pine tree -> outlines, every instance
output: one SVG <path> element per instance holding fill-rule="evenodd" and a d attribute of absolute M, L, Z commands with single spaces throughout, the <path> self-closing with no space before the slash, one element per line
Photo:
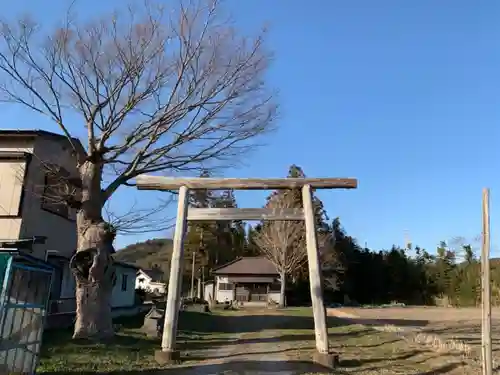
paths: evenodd
<path fill-rule="evenodd" d="M 224 264 L 234 259 L 242 254 L 244 246 L 244 232 L 243 223 L 240 221 L 225 221 L 219 220 L 214 223 L 216 236 L 217 245 L 212 254 L 214 266 Z M 212 207 L 223 208 L 237 208 L 237 203 L 233 190 L 229 189 L 220 192 L 212 198 Z"/>

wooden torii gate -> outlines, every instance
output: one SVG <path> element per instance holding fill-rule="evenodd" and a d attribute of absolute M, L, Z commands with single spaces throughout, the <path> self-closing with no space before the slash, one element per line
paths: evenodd
<path fill-rule="evenodd" d="M 155 357 L 158 362 L 166 363 L 179 360 L 180 355 L 175 346 L 178 316 L 181 295 L 183 248 L 184 237 L 188 220 L 305 220 L 308 265 L 309 269 L 310 289 L 313 311 L 317 352 L 313 360 L 329 367 L 333 367 L 338 356 L 332 355 L 329 348 L 327 327 L 326 312 L 323 299 L 323 287 L 318 248 L 312 194 L 312 189 L 350 189 L 357 188 L 357 180 L 353 178 L 284 178 L 274 179 L 264 178 L 260 179 L 256 178 L 239 179 L 235 178 L 174 178 L 146 175 L 136 177 L 136 183 L 139 190 L 179 191 L 177 213 L 173 244 L 167 301 L 165 313 L 164 329 L 162 339 L 162 350 L 155 353 Z M 260 190 L 293 189 L 302 189 L 303 209 L 216 208 L 188 208 L 189 190 L 199 189 L 216 190 L 228 189 L 243 190 Z"/>

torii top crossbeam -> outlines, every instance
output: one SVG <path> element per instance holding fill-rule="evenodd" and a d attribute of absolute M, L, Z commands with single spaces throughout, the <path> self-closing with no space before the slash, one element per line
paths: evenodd
<path fill-rule="evenodd" d="M 220 190 L 224 189 L 247 190 L 264 190 L 301 188 L 307 184 L 314 189 L 353 189 L 357 188 L 357 179 L 353 178 L 199 178 L 177 178 L 147 175 L 141 175 L 136 178 L 136 185 L 139 190 L 178 190 L 182 185 L 190 189 L 205 189 Z"/>

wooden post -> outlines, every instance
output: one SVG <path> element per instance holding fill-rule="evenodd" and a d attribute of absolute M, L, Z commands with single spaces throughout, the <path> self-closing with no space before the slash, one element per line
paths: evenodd
<path fill-rule="evenodd" d="M 177 326 L 181 295 L 182 283 L 182 273 L 184 238 L 186 232 L 188 201 L 188 188 L 184 186 L 179 188 L 177 216 L 174 235 L 168 291 L 162 340 L 162 351 L 155 351 L 155 359 L 160 363 L 164 364 L 174 362 L 180 359 L 180 353 L 175 349 Z"/>
<path fill-rule="evenodd" d="M 195 253 L 193 250 L 192 258 L 192 262 L 191 279 L 191 288 L 190 295 L 191 299 L 193 299 L 195 295 L 194 293 L 195 281 L 195 264 L 196 256 L 195 258 Z"/>
<path fill-rule="evenodd" d="M 204 300 L 207 300 L 207 296 L 205 296 L 205 267 L 206 266 L 202 265 L 201 273 L 202 287 L 201 297 L 200 298 Z"/>
<path fill-rule="evenodd" d="M 492 361 L 491 330 L 491 312 L 490 269 L 490 229 L 489 206 L 489 189 L 483 189 L 482 212 L 483 220 L 481 263 L 482 289 L 482 357 L 483 375 L 492 375 L 492 370 L 493 366 Z"/>
<path fill-rule="evenodd" d="M 328 333 L 327 329 L 326 312 L 323 300 L 322 276 L 318 249 L 313 202 L 312 195 L 312 190 L 310 185 L 304 185 L 302 189 L 302 195 L 303 201 L 306 236 L 306 240 L 308 263 L 309 271 L 310 289 L 314 319 L 317 354 L 315 359 L 322 364 L 330 361 L 325 357 L 330 354 L 329 350 Z M 329 367 L 333 365 L 329 363 L 325 364 Z"/>
<path fill-rule="evenodd" d="M 200 277 L 198 277 L 197 280 L 197 297 L 198 299 L 202 299 L 202 281 Z"/>

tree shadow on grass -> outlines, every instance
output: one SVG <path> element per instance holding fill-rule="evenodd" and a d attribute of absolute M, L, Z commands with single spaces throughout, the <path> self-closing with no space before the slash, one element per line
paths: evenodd
<path fill-rule="evenodd" d="M 253 315 L 242 314 L 226 315 L 218 315 L 209 313 L 189 312 L 180 312 L 178 326 L 180 331 L 188 331 L 200 333 L 239 333 L 256 332 L 266 330 L 281 330 L 285 329 L 300 330 L 314 330 L 314 320 L 312 316 L 274 315 L 262 313 Z M 346 322 L 335 317 L 328 317 L 327 322 L 329 328 L 346 325 Z"/>
<path fill-rule="evenodd" d="M 396 355 L 390 357 L 370 358 L 361 359 L 361 358 L 357 359 L 341 360 L 340 363 L 340 367 L 351 368 L 356 368 L 371 363 L 375 363 L 388 361 L 405 360 L 415 357 L 423 352 L 419 350 L 413 350 L 407 353 Z"/>
<path fill-rule="evenodd" d="M 269 337 L 245 338 L 232 340 L 228 339 L 223 340 L 203 339 L 194 341 L 186 340 L 178 343 L 181 350 L 195 350 L 212 349 L 215 347 L 231 345 L 240 345 L 257 344 L 293 342 L 314 342 L 315 338 L 314 332 L 310 334 L 286 334 Z M 330 339 L 343 339 L 359 337 L 369 334 L 373 332 L 370 328 L 365 330 L 353 331 L 348 332 L 332 333 L 328 334 Z"/>
<path fill-rule="evenodd" d="M 314 321 L 312 316 L 267 315 L 219 315 L 207 313 L 191 312 L 181 312 L 179 316 L 178 330 L 180 350 L 184 347 L 188 349 L 259 342 L 272 342 L 298 340 L 314 340 Z M 114 323 L 119 326 L 119 333 L 109 340 L 98 344 L 94 341 L 84 339 L 72 340 L 72 329 L 54 329 L 44 332 L 43 349 L 49 348 L 60 352 L 73 351 L 77 348 L 91 350 L 95 347 L 102 350 L 102 345 L 111 345 L 115 347 L 135 351 L 160 348 L 160 338 L 149 338 L 141 333 L 140 328 L 144 321 L 145 314 L 140 314 L 136 316 L 115 319 Z M 264 330 L 310 330 L 311 334 L 303 335 L 282 335 L 277 337 L 258 339 L 244 339 L 235 341 L 228 339 L 213 339 L 219 334 L 235 334 L 259 332 Z M 343 324 L 337 319 L 328 319 L 329 328 Z M 359 335 L 363 332 L 353 332 L 352 335 Z"/>
<path fill-rule="evenodd" d="M 217 347 L 224 346 L 243 345 L 255 343 L 275 343 L 297 341 L 314 342 L 314 321 L 312 316 L 295 315 L 291 314 L 277 315 L 256 312 L 256 315 L 239 314 L 222 315 L 194 312 L 181 312 L 179 316 L 179 350 L 189 352 L 186 359 L 194 360 L 197 355 L 200 359 L 223 358 L 225 354 L 217 355 Z M 101 357 L 117 358 L 134 352 L 138 356 L 149 354 L 160 348 L 160 339 L 147 337 L 138 330 L 143 324 L 144 314 L 133 317 L 118 319 L 114 322 L 120 325 L 120 332 L 108 342 L 98 343 L 88 340 L 71 340 L 71 330 L 48 331 L 45 335 L 41 355 L 50 361 L 51 354 L 64 355 L 79 352 L 84 352 L 97 360 Z M 242 369 L 250 372 L 253 367 L 262 372 L 261 368 L 274 368 L 269 373 L 284 371 L 292 371 L 297 374 L 312 372 L 330 372 L 324 368 L 319 368 L 313 363 L 296 361 L 292 362 L 236 361 L 225 364 L 217 364 L 217 372 L 232 371 L 236 373 Z M 152 374 L 177 375 L 189 374 L 196 367 L 196 374 L 209 374 L 216 369 L 215 365 L 205 365 L 152 371 L 107 372 L 117 374 L 148 373 Z M 279 336 L 258 338 L 252 337 L 237 339 L 223 338 L 222 334 L 236 335 L 248 333 L 257 333 L 265 330 L 280 331 Z M 355 330 L 331 333 L 330 336 L 338 339 L 362 336 L 374 332 L 369 327 Z M 329 316 L 328 327 L 335 327 L 358 323 Z M 196 350 L 215 349 L 215 353 L 206 353 L 212 357 L 202 356 Z M 71 374 L 71 367 L 63 373 Z M 270 353 L 251 353 L 264 355 Z M 75 369 L 75 373 L 84 373 Z M 300 370 L 307 367 L 307 371 Z M 287 349 L 274 352 L 283 352 Z M 297 332 L 303 330 L 309 332 Z"/>
<path fill-rule="evenodd" d="M 118 318 L 113 320 L 114 324 L 120 325 L 117 334 L 108 340 L 98 342 L 90 339 L 72 339 L 73 330 L 68 328 L 62 329 L 53 329 L 45 331 L 43 337 L 43 342 L 41 350 L 41 357 L 48 357 L 53 354 L 63 355 L 66 353 L 73 353 L 81 351 L 99 356 L 104 351 L 120 351 L 134 353 L 132 352 L 153 351 L 159 348 L 161 343 L 160 339 L 154 338 L 149 338 L 139 333 L 138 329 L 142 326 L 145 314 L 140 314 L 136 316 Z"/>
<path fill-rule="evenodd" d="M 351 368 L 348 372 L 341 370 L 345 366 L 341 363 L 339 369 L 333 370 L 324 366 L 308 361 L 233 361 L 225 364 L 207 364 L 194 366 L 176 367 L 163 369 L 151 370 L 120 371 L 104 372 L 74 372 L 70 371 L 58 372 L 45 372 L 46 375 L 74 375 L 78 374 L 83 375 L 184 375 L 214 375 L 227 373 L 228 374 L 238 375 L 253 374 L 258 373 L 264 375 L 269 375 L 281 372 L 289 372 L 295 375 L 302 375 L 315 373 L 322 374 L 357 374 L 356 368 Z M 463 363 L 451 363 L 425 371 L 414 374 L 417 375 L 431 375 L 446 374 L 463 366 Z M 383 371 L 385 368 L 360 368 L 361 373 L 366 373 L 366 371 Z M 386 370 L 390 370 L 389 366 Z"/>
<path fill-rule="evenodd" d="M 45 375 L 60 375 L 67 374 L 94 375 L 98 374 L 121 375 L 132 375 L 136 374 L 153 375 L 204 375 L 231 374 L 238 375 L 259 373 L 260 374 L 274 374 L 287 371 L 297 375 L 316 373 L 332 373 L 332 370 L 324 366 L 307 361 L 232 361 L 232 362 L 221 364 L 209 364 L 161 369 L 155 370 L 131 371 L 101 372 L 103 373 L 89 372 L 73 372 L 69 371 L 63 372 L 46 372 Z M 342 372 L 334 372 L 338 374 L 342 374 Z"/>

